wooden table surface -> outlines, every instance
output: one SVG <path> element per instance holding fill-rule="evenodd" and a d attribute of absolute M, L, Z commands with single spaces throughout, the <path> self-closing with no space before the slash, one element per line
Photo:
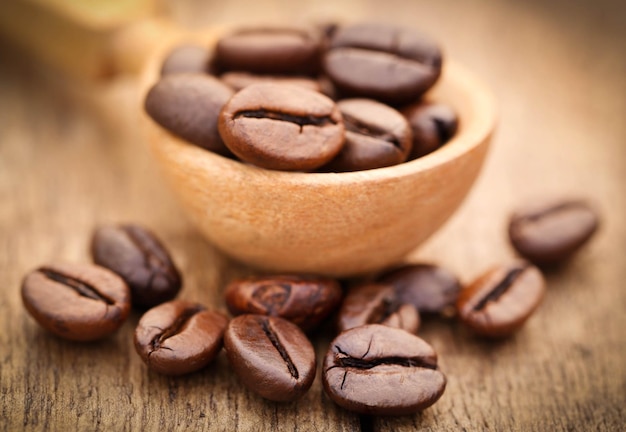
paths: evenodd
<path fill-rule="evenodd" d="M 497 95 L 501 114 L 497 133 L 482 175 L 464 205 L 444 227 L 408 259 L 441 263 L 467 282 L 492 265 L 514 257 L 505 235 L 508 213 L 517 205 L 544 195 L 574 195 L 590 198 L 602 211 L 602 228 L 590 244 L 568 264 L 546 274 L 549 286 L 545 301 L 519 334 L 497 343 L 474 338 L 454 322 L 429 320 L 419 334 L 436 348 L 449 384 L 440 402 L 418 415 L 395 418 L 367 418 L 337 408 L 323 393 L 319 374 L 310 391 L 298 402 L 283 404 L 268 402 L 245 390 L 233 374 L 223 354 L 205 370 L 187 377 L 169 378 L 148 372 L 133 348 L 132 335 L 140 314 L 135 313 L 115 336 L 94 344 L 66 343 L 42 331 L 24 310 L 18 291 L 25 272 L 52 260 L 89 262 L 88 245 L 93 228 L 100 223 L 131 221 L 153 228 L 168 245 L 186 280 L 180 297 L 224 309 L 221 291 L 231 278 L 256 272 L 228 259 L 203 240 L 181 212 L 136 129 L 139 101 L 134 77 L 124 77 L 102 85 L 79 83 L 51 70 L 3 41 L 0 51 L 0 430 L 296 430 L 457 431 L 462 430 L 521 431 L 619 431 L 626 426 L 626 31 L 624 2 L 568 0 L 515 2 L 511 1 L 321 1 L 302 3 L 285 0 L 261 2 L 172 2 L 172 15 L 191 26 L 270 20 L 303 22 L 307 19 L 380 19 L 423 29 L 441 40 L 446 53 L 481 75 Z M 320 360 L 332 335 L 323 333 L 314 337 Z"/>

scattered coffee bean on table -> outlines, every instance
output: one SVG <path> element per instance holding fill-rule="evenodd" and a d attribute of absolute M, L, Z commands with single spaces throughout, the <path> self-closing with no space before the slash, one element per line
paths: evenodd
<path fill-rule="evenodd" d="M 219 112 L 234 93 L 232 89 L 218 79 L 206 74 L 172 74 L 163 77 L 150 89 L 146 97 L 144 106 L 145 110 L 154 121 L 175 135 L 189 142 L 212 152 L 226 156 L 232 155 L 224 144 L 219 134 L 217 125 Z"/>
<path fill-rule="evenodd" d="M 93 258 L 96 263 L 110 269 L 122 277 L 128 284 L 131 290 L 133 305 L 142 308 L 148 308 L 172 299 L 177 295 L 181 287 L 181 277 L 168 252 L 163 245 L 151 231 L 136 225 L 121 225 L 117 226 L 104 226 L 97 229 L 94 233 L 91 246 Z"/>
<path fill-rule="evenodd" d="M 345 99 L 337 103 L 343 117 L 345 128 L 345 143 L 338 155 L 328 164 L 320 169 L 324 171 L 334 171 L 338 172 L 374 169 L 398 164 L 404 162 L 408 157 L 412 144 L 412 132 L 406 119 L 396 110 L 382 103 L 369 99 Z"/>
<path fill-rule="evenodd" d="M 449 316 L 454 314 L 457 300 L 461 286 L 456 276 L 442 267 L 431 264 L 410 264 L 390 271 L 380 276 L 377 280 L 380 283 L 393 286 L 400 302 L 411 304 L 421 313 L 438 314 Z"/>
<path fill-rule="evenodd" d="M 230 365 L 245 386 L 261 396 L 272 401 L 292 401 L 302 396 L 310 387 L 315 377 L 316 367 L 316 359 L 313 346 L 298 326 L 282 318 L 257 315 L 241 315 L 231 320 L 224 336 L 224 345 Z"/>
<path fill-rule="evenodd" d="M 363 414 L 384 415 L 406 415 L 415 413 L 430 406 L 440 398 L 446 388 L 446 377 L 438 368 L 436 354 L 432 347 L 420 338 L 403 330 L 374 324 L 354 328 L 343 332 L 332 341 L 324 359 L 322 375 L 324 388 L 329 397 L 343 408 Z"/>
<path fill-rule="evenodd" d="M 250 314 L 256 314 L 281 317 L 296 324 L 306 331 L 314 328 L 332 312 L 339 304 L 343 295 L 340 285 L 336 280 L 322 277 L 311 277 L 284 275 L 276 275 L 272 276 L 261 276 L 235 280 L 228 285 L 225 292 L 225 300 L 229 310 L 233 315 Z"/>
<path fill-rule="evenodd" d="M 419 327 L 420 321 L 419 314 L 413 305 L 401 302 L 392 286 L 376 284 L 368 284 L 353 287 L 349 290 L 344 299 L 338 314 L 338 332 L 367 324 L 380 324 L 405 330 L 411 333 L 415 333 Z"/>
<path fill-rule="evenodd" d="M 200 304 L 179 300 L 175 300 L 158 305 L 146 312 L 141 318 L 135 331 L 134 344 L 137 352 L 150 369 L 162 374 L 171 375 L 181 375 L 197 371 L 208 365 L 214 358 L 222 347 L 223 335 L 229 320 L 219 312 L 208 310 Z"/>
<path fill-rule="evenodd" d="M 521 261 L 495 267 L 485 273 L 461 291 L 457 303 L 460 321 L 478 334 L 491 337 L 498 337 L 507 336 L 518 330 L 526 321 L 539 305 L 543 298 L 545 290 L 545 281 L 541 272 L 534 266 L 526 262 Z"/>
<path fill-rule="evenodd" d="M 320 93 L 292 85 L 267 83 L 248 86 L 233 96 L 223 108 L 219 117 L 219 132 L 228 148 L 242 160 L 265 168 L 292 171 L 307 171 L 315 169 L 328 162 L 339 152 L 344 142 L 344 125 L 340 112 L 333 101 Z"/>
<path fill-rule="evenodd" d="M 63 338 L 78 341 L 91 341 L 103 338 L 115 332 L 125 321 L 130 311 L 130 292 L 125 282 L 117 275 L 105 268 L 94 265 L 84 264 L 55 263 L 43 266 L 27 274 L 23 281 L 21 291 L 23 303 L 30 315 L 45 329 Z"/>
<path fill-rule="evenodd" d="M 597 231 L 599 224 L 599 217 L 596 211 L 584 200 L 576 199 L 556 200 L 529 205 L 514 212 L 509 224 L 509 237 L 512 244 L 519 254 L 533 263 L 540 265 L 545 265 L 557 263 L 567 259 L 577 252 L 593 235 Z"/>

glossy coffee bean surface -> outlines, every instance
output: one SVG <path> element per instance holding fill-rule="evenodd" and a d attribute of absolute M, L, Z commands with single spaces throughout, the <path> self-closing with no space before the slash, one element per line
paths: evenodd
<path fill-rule="evenodd" d="M 353 287 L 349 290 L 344 299 L 338 314 L 337 325 L 339 332 L 366 324 L 379 324 L 402 329 L 411 333 L 415 333 L 419 327 L 420 321 L 419 314 L 413 305 L 401 302 L 392 286 L 376 284 L 368 284 Z"/>
<path fill-rule="evenodd" d="M 235 280 L 229 284 L 225 292 L 225 300 L 229 310 L 234 315 L 249 314 L 257 314 L 282 317 L 296 324 L 306 331 L 314 328 L 332 312 L 339 304 L 343 295 L 339 283 L 333 279 L 318 277 L 309 277 L 286 275 L 273 275 L 271 276 L 261 276 Z"/>
<path fill-rule="evenodd" d="M 251 85 L 238 92 L 224 107 L 219 116 L 219 132 L 228 148 L 242 160 L 261 167 L 269 169 L 292 171 L 307 171 L 315 169 L 331 160 L 340 150 L 344 143 L 344 127 L 340 112 L 334 102 L 322 94 L 295 85 L 265 83 Z"/>
<path fill-rule="evenodd" d="M 103 226 L 97 229 L 93 235 L 91 247 L 94 261 L 98 264 L 108 268 L 122 277 L 127 283 L 131 289 L 133 305 L 142 308 L 148 308 L 172 299 L 178 294 L 182 283 L 180 274 L 165 247 L 152 232 L 140 226 L 127 224 L 115 226 Z"/>
<path fill-rule="evenodd" d="M 425 102 L 418 102 L 403 109 L 402 112 L 409 122 L 413 136 L 412 149 L 408 159 L 411 160 L 424 156 L 434 151 L 439 148 L 447 142 L 456 134 L 458 127 L 458 117 L 455 111 L 449 106 L 443 103 Z"/>
<path fill-rule="evenodd" d="M 430 406 L 440 398 L 446 388 L 446 377 L 438 368 L 436 354 L 432 347 L 420 338 L 400 329 L 374 324 L 348 329 L 332 341 L 324 360 L 322 373 L 324 389 L 329 397 L 343 408 L 363 414 L 384 415 L 408 415 L 422 410 Z"/>
<path fill-rule="evenodd" d="M 479 277 L 473 282 L 462 290 L 457 301 L 458 316 L 462 323 L 478 334 L 490 337 L 498 337 L 507 336 L 519 330 L 540 304 L 545 292 L 545 281 L 543 275 L 535 266 L 523 261 L 518 261 L 511 264 L 496 266 Z"/>
<path fill-rule="evenodd" d="M 177 46 L 170 51 L 163 62 L 161 69 L 161 75 L 166 75 L 182 73 L 210 73 L 211 52 L 205 47 L 197 45 L 186 44 Z"/>
<path fill-rule="evenodd" d="M 171 133 L 193 144 L 216 153 L 227 156 L 231 155 L 230 151 L 226 148 L 218 132 L 217 124 L 219 112 L 234 93 L 232 89 L 218 79 L 206 74 L 199 74 L 182 73 L 167 75 L 161 78 L 149 91 L 146 97 L 144 105 L 145 110 L 153 120 Z"/>
<path fill-rule="evenodd" d="M 146 312 L 141 318 L 135 331 L 134 341 L 135 349 L 142 359 L 150 369 L 162 374 L 171 375 L 181 375 L 197 371 L 203 368 L 212 361 L 222 347 L 223 336 L 229 319 L 219 312 L 207 310 L 203 305 L 180 300 L 175 300 L 158 305 Z"/>
<path fill-rule="evenodd" d="M 78 341 L 91 341 L 103 338 L 115 332 L 125 321 L 130 311 L 130 293 L 126 284 L 119 276 L 104 268 L 95 265 L 81 264 L 56 263 L 43 266 L 31 272 L 24 278 L 21 289 L 23 303 L 30 315 L 45 329 L 63 338 Z"/>
<path fill-rule="evenodd" d="M 315 73 L 319 67 L 320 41 L 315 33 L 305 28 L 260 27 L 243 29 L 224 36 L 218 42 L 216 48 L 216 64 L 222 71 L 244 71 L 268 74 L 303 74 Z"/>
<path fill-rule="evenodd" d="M 430 38 L 415 31 L 384 24 L 364 23 L 340 28 L 333 33 L 329 49 L 324 57 L 323 64 L 324 70 L 344 97 L 366 97 L 393 104 L 409 103 L 417 99 L 433 85 L 440 76 L 442 60 L 440 49 Z"/>
<path fill-rule="evenodd" d="M 393 285 L 399 300 L 403 303 L 411 304 L 421 313 L 452 315 L 454 310 L 461 286 L 456 276 L 441 266 L 430 264 L 412 264 L 403 266 L 381 275 L 378 280 L 381 284 Z"/>
<path fill-rule="evenodd" d="M 298 326 L 282 318 L 257 315 L 240 315 L 230 321 L 224 337 L 224 344 L 230 365 L 245 386 L 261 396 L 272 401 L 292 401 L 302 396 L 310 387 L 315 377 L 316 361 L 314 349 L 310 342 Z"/>
<path fill-rule="evenodd" d="M 406 160 L 410 152 L 412 144 L 412 132 L 406 119 L 396 110 L 386 105 L 370 99 L 345 99 L 338 102 L 338 106 L 343 118 L 346 131 L 345 136 L 346 142 L 337 156 L 328 164 L 324 166 L 321 170 L 332 171 L 352 171 L 374 169 L 399 164 Z"/>
<path fill-rule="evenodd" d="M 509 237 L 512 244 L 519 254 L 533 263 L 540 265 L 554 264 L 565 260 L 572 256 L 586 244 L 598 229 L 599 225 L 599 217 L 595 209 L 582 199 L 563 199 L 530 204 L 516 211 L 511 218 L 509 225 Z"/>

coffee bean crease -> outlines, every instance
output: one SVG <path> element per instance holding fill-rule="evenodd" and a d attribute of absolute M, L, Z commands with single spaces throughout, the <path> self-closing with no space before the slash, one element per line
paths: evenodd
<path fill-rule="evenodd" d="M 526 270 L 527 266 L 511 269 L 502 280 L 490 291 L 473 307 L 473 311 L 479 311 L 485 308 L 488 303 L 499 299 L 513 284 L 518 277 Z"/>
<path fill-rule="evenodd" d="M 400 142 L 396 136 L 383 129 L 371 124 L 367 124 L 352 116 L 344 112 L 342 113 L 346 130 L 363 135 L 389 142 L 400 149 L 401 145 Z"/>
<path fill-rule="evenodd" d="M 151 342 L 151 350 L 149 355 L 160 349 L 170 349 L 162 345 L 168 339 L 182 332 L 185 327 L 191 318 L 198 313 L 206 309 L 198 304 L 196 306 L 185 309 L 183 313 L 180 314 L 172 324 L 172 325 L 165 329 L 159 329 L 163 331 L 156 335 Z"/>
<path fill-rule="evenodd" d="M 284 347 L 279 340 L 277 335 L 271 328 L 267 319 L 263 319 L 261 323 L 262 328 L 265 334 L 278 352 L 284 361 L 291 375 L 294 379 L 298 380 L 299 376 L 298 370 Z"/>
<path fill-rule="evenodd" d="M 38 270 L 48 278 L 64 285 L 76 291 L 81 296 L 104 302 L 108 305 L 113 305 L 116 301 L 98 291 L 97 289 L 89 284 L 74 277 L 63 274 L 48 268 L 42 268 Z"/>
<path fill-rule="evenodd" d="M 258 110 L 250 110 L 240 111 L 235 114 L 233 118 L 237 119 L 241 117 L 247 118 L 266 119 L 295 123 L 301 127 L 306 126 L 324 126 L 337 124 L 337 122 L 329 116 L 316 116 L 310 115 L 298 116 L 270 110 L 262 109 Z"/>

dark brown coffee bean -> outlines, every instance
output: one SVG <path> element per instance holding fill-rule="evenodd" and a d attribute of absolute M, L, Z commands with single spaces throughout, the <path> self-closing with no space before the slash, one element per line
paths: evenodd
<path fill-rule="evenodd" d="M 418 337 L 402 330 L 379 325 L 372 324 L 347 330 L 332 341 L 324 360 L 322 375 L 324 388 L 329 397 L 343 408 L 363 414 L 384 415 L 403 415 L 412 414 L 433 405 L 442 395 L 446 386 L 446 377 L 438 368 L 436 354 L 432 347 Z"/>
<path fill-rule="evenodd" d="M 182 284 L 180 275 L 168 252 L 154 234 L 144 228 L 134 225 L 121 225 L 119 226 L 104 226 L 97 229 L 94 233 L 92 240 L 91 249 L 94 261 L 98 264 L 108 268 L 122 277 L 127 283 L 131 289 L 133 305 L 142 308 L 148 308 L 172 299 L 178 294 Z"/>
<path fill-rule="evenodd" d="M 412 304 L 401 303 L 392 286 L 373 284 L 367 284 L 351 288 L 344 299 L 338 314 L 338 332 L 367 324 L 380 324 L 405 330 L 411 333 L 415 333 L 419 327 L 420 321 L 418 312 Z"/>
<path fill-rule="evenodd" d="M 225 300 L 230 312 L 234 315 L 247 314 L 257 314 L 282 317 L 296 324 L 306 331 L 314 328 L 332 312 L 340 303 L 342 296 L 342 291 L 338 281 L 329 278 L 276 275 L 270 276 L 254 277 L 236 280 L 230 283 L 225 292 Z"/>
<path fill-rule="evenodd" d="M 399 112 L 388 106 L 370 99 L 345 99 L 337 103 L 343 117 L 345 128 L 345 144 L 337 156 L 328 164 L 322 167 L 322 171 L 353 171 L 379 168 L 398 164 L 404 162 L 408 157 L 412 143 L 412 134 L 407 121 Z"/>
<path fill-rule="evenodd" d="M 292 401 L 302 396 L 310 387 L 315 377 L 316 365 L 315 352 L 310 342 L 301 330 L 294 324 L 281 318 L 258 315 L 242 315 L 231 320 L 224 336 L 224 345 L 231 367 L 246 387 L 265 398 L 274 401 Z"/>
<path fill-rule="evenodd" d="M 589 204 L 582 200 L 562 200 L 539 203 L 528 206 L 515 212 L 510 220 L 509 229 L 509 236 L 512 244 L 518 253 L 533 263 L 544 265 L 557 263 L 570 257 L 582 247 L 593 235 L 597 231 L 599 224 L 599 218 L 596 212 Z"/>
<path fill-rule="evenodd" d="M 234 90 L 238 91 L 252 84 L 267 83 L 287 84 L 300 86 L 313 91 L 321 92 L 321 86 L 320 82 L 312 78 L 301 76 L 271 75 L 259 75 L 246 72 L 227 72 L 221 75 L 220 79 Z"/>
<path fill-rule="evenodd" d="M 142 316 L 135 331 L 134 341 L 135 349 L 142 359 L 150 369 L 162 374 L 173 375 L 181 375 L 197 371 L 203 368 L 212 361 L 222 347 L 223 335 L 229 320 L 221 313 L 208 310 L 202 305 L 185 301 L 176 300 L 159 305 L 151 309 Z"/>
<path fill-rule="evenodd" d="M 233 94 L 233 90 L 216 78 L 205 74 L 172 74 L 163 77 L 151 88 L 146 97 L 144 108 L 153 120 L 173 134 L 196 145 L 219 154 L 227 156 L 231 155 L 230 151 L 225 147 L 217 128 L 218 115 L 223 106 Z"/>
<path fill-rule="evenodd" d="M 283 84 L 257 84 L 246 87 L 239 92 L 224 106 L 219 118 L 219 131 L 224 141 L 231 151 L 243 160 L 261 167 L 270 169 L 294 171 L 306 171 L 315 169 L 332 159 L 340 150 L 344 142 L 344 127 L 340 112 L 334 102 L 322 94 L 296 86 Z"/>
<path fill-rule="evenodd" d="M 196 45 L 187 44 L 175 47 L 167 56 L 162 65 L 161 70 L 161 75 L 165 75 L 181 73 L 209 73 L 212 55 L 210 51 L 204 47 Z"/>
<path fill-rule="evenodd" d="M 459 281 L 452 273 L 441 267 L 430 264 L 411 264 L 395 269 L 379 277 L 377 282 L 393 286 L 400 302 L 412 304 L 420 313 L 434 313 L 449 316 L 454 314 L 456 302 L 461 288 Z"/>
<path fill-rule="evenodd" d="M 522 326 L 542 301 L 545 290 L 545 282 L 542 274 L 537 268 L 525 262 L 517 262 L 512 264 L 495 267 L 481 276 L 461 291 L 457 303 L 460 320 L 475 332 L 481 335 L 493 337 L 500 337 L 512 334 Z"/>
<path fill-rule="evenodd" d="M 241 30 L 221 38 L 218 42 L 216 48 L 216 63 L 220 69 L 225 71 L 232 70 L 274 74 L 308 74 L 315 73 L 319 67 L 320 42 L 318 37 L 310 30 L 303 28 L 252 28 Z"/>
<path fill-rule="evenodd" d="M 382 24 L 364 23 L 338 29 L 333 35 L 329 50 L 324 57 L 323 66 L 326 72 L 343 96 L 367 97 L 394 104 L 408 103 L 417 99 L 433 85 L 440 76 L 442 60 L 441 53 L 436 44 L 427 37 L 412 30 Z"/>
<path fill-rule="evenodd" d="M 29 313 L 45 329 L 63 338 L 78 341 L 90 341 L 100 339 L 113 333 L 125 322 L 130 310 L 130 293 L 126 284 L 120 277 L 108 270 L 99 266 L 83 264 L 57 263 L 43 266 L 29 273 L 23 281 L 21 289 L 23 303 Z"/>
<path fill-rule="evenodd" d="M 409 157 L 410 160 L 418 158 L 430 153 L 442 146 L 454 136 L 458 128 L 458 118 L 454 110 L 447 105 L 441 103 L 425 102 L 419 102 L 409 106 L 402 110 L 403 115 L 407 118 L 412 130 L 413 136 L 413 141 L 412 150 Z"/>

